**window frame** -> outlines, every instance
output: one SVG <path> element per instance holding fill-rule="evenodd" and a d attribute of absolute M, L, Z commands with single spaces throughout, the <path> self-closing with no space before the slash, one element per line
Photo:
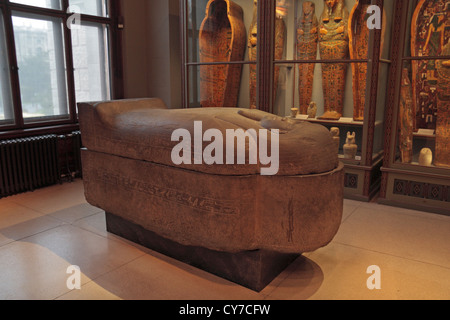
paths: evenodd
<path fill-rule="evenodd" d="M 97 27 L 102 29 L 103 37 L 104 42 L 102 44 L 105 48 L 110 50 L 106 50 L 105 55 L 106 60 L 101 65 L 103 76 L 106 76 L 106 81 L 102 85 L 102 89 L 103 93 L 107 93 L 111 97 L 113 94 L 113 88 L 112 77 L 113 67 L 111 59 L 112 59 L 111 54 L 111 34 L 110 25 L 98 22 L 95 22 L 83 20 L 81 22 L 81 27 Z M 75 62 L 73 70 L 74 70 L 74 80 L 75 88 L 77 83 L 75 74 L 76 74 Z M 75 100 L 77 93 L 75 89 Z M 70 40 L 73 40 L 72 36 Z"/>
<path fill-rule="evenodd" d="M 0 22 L 2 25 L 0 26 L 1 32 L 0 36 L 4 37 L 4 39 L 1 39 L 2 43 L 2 50 L 5 50 L 6 55 L 5 59 L 9 67 L 7 72 L 2 76 L 2 81 L 5 79 L 7 83 L 6 85 L 9 92 L 8 99 L 12 105 L 14 103 L 13 96 L 13 91 L 12 87 L 11 74 L 10 59 L 7 48 L 8 48 L 7 40 L 6 23 L 4 20 L 4 8 L 2 5 L 4 1 L 0 0 Z M 13 119 L 9 118 L 4 120 L 0 120 L 0 126 L 3 127 L 14 125 L 14 123 L 11 124 L 11 121 L 14 122 L 15 114 L 15 109 L 13 105 L 8 108 L 9 112 L 13 114 Z M 6 115 L 6 108 L 4 105 L 5 110 L 4 111 Z M 1 102 L 4 103 L 4 101 Z"/>
<path fill-rule="evenodd" d="M 72 46 L 72 31 L 67 26 L 67 21 L 74 13 L 67 13 L 69 6 L 69 0 L 61 0 L 62 10 L 52 9 L 14 3 L 7 0 L 0 0 L 0 9 L 3 16 L 8 59 L 10 68 L 10 84 L 11 88 L 14 114 L 14 124 L 0 124 L 0 140 L 39 134 L 57 133 L 68 132 L 79 129 L 75 85 L 74 64 Z M 42 15 L 43 16 L 60 18 L 63 24 L 62 30 L 63 34 L 64 52 L 66 67 L 65 77 L 67 89 L 67 101 L 69 118 L 61 119 L 57 116 L 30 122 L 23 119 L 18 66 L 12 19 L 12 12 L 17 12 Z M 122 43 L 121 27 L 122 23 L 120 0 L 108 0 L 108 17 L 80 14 L 81 21 L 104 25 L 108 25 L 108 50 L 110 71 L 109 72 L 110 77 L 109 82 L 111 99 L 123 99 L 123 82 L 122 78 L 123 72 L 121 47 Z"/>

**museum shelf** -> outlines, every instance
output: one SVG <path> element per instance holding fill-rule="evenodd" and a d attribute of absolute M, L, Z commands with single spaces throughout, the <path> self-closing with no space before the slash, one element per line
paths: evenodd
<path fill-rule="evenodd" d="M 450 215 L 450 84 L 450 5 L 449 1 L 407 0 L 397 3 L 393 38 L 398 40 L 393 42 L 392 58 L 386 114 L 384 160 L 382 168 L 382 180 L 379 201 L 381 203 Z"/>
<path fill-rule="evenodd" d="M 331 21 L 336 23 L 337 35 L 342 31 L 339 27 L 343 23 L 347 49 L 342 56 L 333 56 L 333 49 L 321 52 L 319 41 L 307 48 L 308 55 L 304 55 L 300 45 L 305 37 L 299 37 L 299 30 L 305 27 L 304 12 L 314 8 L 314 16 L 318 26 L 316 32 L 320 33 L 320 22 L 326 19 L 325 0 L 271 0 L 267 1 L 237 0 L 232 2 L 240 8 L 226 11 L 222 5 L 232 9 L 231 1 L 223 0 L 181 0 L 181 13 L 183 60 L 183 107 L 194 108 L 209 106 L 202 97 L 218 88 L 227 93 L 228 86 L 236 85 L 240 88 L 232 93 L 235 102 L 233 106 L 243 108 L 255 108 L 284 117 L 292 117 L 292 108 L 304 109 L 295 117 L 296 121 L 306 121 L 323 125 L 329 129 L 338 128 L 340 137 L 339 155 L 346 169 L 345 194 L 347 198 L 369 202 L 378 192 L 381 180 L 380 168 L 383 162 L 386 94 L 391 66 L 391 40 L 394 9 L 399 0 L 338 0 Z M 339 73 L 329 81 L 324 81 L 325 70 L 334 70 L 343 66 L 346 71 L 342 76 L 341 93 L 338 98 L 333 92 L 334 82 L 339 78 Z M 311 95 L 306 104 L 315 103 L 317 108 L 316 116 L 311 119 L 305 119 L 305 103 L 300 102 L 301 87 L 309 88 Z M 240 66 L 240 81 L 228 85 L 224 80 L 216 80 L 231 66 Z M 357 147 L 356 156 L 351 159 L 343 158 L 347 135 L 354 133 Z M 241 46 L 230 42 L 242 24 L 246 29 L 245 51 L 242 55 Z M 338 117 L 333 119 L 320 119 L 331 105 L 330 100 L 337 100 L 336 104 L 342 109 Z M 231 52 L 225 58 L 218 51 L 221 46 L 239 54 L 234 56 Z M 375 17 L 380 26 L 369 28 L 368 17 Z M 205 30 L 212 30 L 221 36 L 212 37 L 205 34 Z M 381 10 L 377 11 L 367 11 L 372 4 Z M 306 25 L 307 32 L 314 33 L 314 27 Z M 205 49 L 203 37 L 211 48 Z M 229 27 L 228 31 L 221 29 L 218 25 Z M 216 22 L 207 28 L 209 20 Z M 220 101 L 216 106 L 228 106 Z M 213 11 L 216 15 L 214 19 L 210 17 Z M 224 11 L 219 15 L 220 7 Z M 234 22 L 239 27 L 232 27 Z M 341 8 L 342 2 L 346 9 Z M 223 43 L 228 41 L 228 46 Z"/>
<path fill-rule="evenodd" d="M 272 98 L 273 102 L 271 112 L 283 116 L 289 116 L 297 121 L 306 121 L 323 125 L 328 129 L 337 128 L 340 136 L 339 159 L 344 163 L 346 171 L 345 186 L 345 194 L 347 198 L 369 202 L 378 192 L 381 180 L 380 168 L 383 162 L 384 151 L 383 146 L 384 121 L 387 81 L 391 65 L 390 50 L 391 46 L 392 20 L 396 1 L 363 1 L 347 0 L 343 2 L 346 9 L 345 36 L 341 36 L 348 42 L 348 52 L 342 56 L 332 56 L 320 45 L 328 40 L 322 36 L 321 30 L 325 29 L 331 32 L 332 26 L 323 22 L 326 13 L 324 0 L 301 1 L 291 0 L 283 3 L 288 9 L 285 17 L 286 29 L 286 42 L 285 53 L 282 59 L 273 58 L 273 70 L 279 69 L 278 79 L 274 77 L 274 82 L 278 81 L 277 92 Z M 349 159 L 344 156 L 347 133 L 356 135 L 357 154 L 354 158 Z M 376 5 L 380 10 L 381 28 L 369 28 L 367 18 L 376 13 L 368 10 L 370 5 Z M 334 119 L 321 119 L 335 99 L 339 100 L 339 104 L 342 109 L 339 116 Z M 311 118 L 307 115 L 310 102 L 314 102 L 317 109 Z M 329 76 L 340 66 L 345 66 L 343 75 Z M 310 35 L 305 39 L 305 33 L 313 34 L 317 28 L 317 48 Z M 316 19 L 308 19 L 310 10 L 314 12 Z M 339 91 L 331 87 L 340 85 L 342 89 L 338 98 Z M 326 81 L 334 81 L 332 86 L 325 86 Z M 341 13 L 337 12 L 335 17 L 332 12 L 331 21 Z M 336 22 L 336 31 L 342 22 Z M 305 86 L 309 86 L 309 92 L 305 92 Z M 337 9 L 342 2 L 337 1 Z M 332 52 L 340 51 L 333 48 Z M 343 83 L 337 82 L 341 78 Z"/>

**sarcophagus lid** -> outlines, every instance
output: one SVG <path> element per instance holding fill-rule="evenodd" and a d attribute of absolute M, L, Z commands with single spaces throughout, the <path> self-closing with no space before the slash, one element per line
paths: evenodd
<path fill-rule="evenodd" d="M 259 154 L 262 145 L 267 138 L 267 157 L 274 149 L 271 142 L 278 143 L 279 165 L 277 176 L 318 174 L 334 170 L 338 165 L 338 155 L 333 152 L 334 144 L 330 132 L 323 126 L 276 116 L 262 111 L 236 108 L 167 109 L 162 101 L 158 99 L 148 100 L 128 100 L 107 102 L 94 105 L 80 104 L 80 113 L 91 113 L 98 123 L 92 126 L 82 125 L 85 131 L 95 130 L 95 134 L 86 134 L 83 143 L 89 150 L 142 160 L 174 167 L 172 151 L 180 144 L 180 137 L 173 141 L 172 137 L 177 130 L 185 130 L 190 146 L 184 149 L 191 151 L 191 161 L 177 165 L 181 168 L 204 173 L 226 175 L 259 175 L 265 166 L 259 156 L 256 163 L 250 159 L 255 151 Z M 203 156 L 205 151 L 212 142 L 210 138 L 206 140 L 205 133 L 212 129 L 222 136 L 223 165 L 211 165 L 194 160 Z M 245 164 L 238 163 L 239 152 L 245 152 Z M 234 152 L 234 161 L 226 160 Z M 134 106 L 130 111 L 130 104 Z M 230 138 L 235 137 L 234 141 Z"/>

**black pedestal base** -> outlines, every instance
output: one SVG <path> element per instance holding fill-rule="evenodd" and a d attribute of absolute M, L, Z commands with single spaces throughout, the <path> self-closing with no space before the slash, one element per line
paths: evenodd
<path fill-rule="evenodd" d="M 106 213 L 107 229 L 109 232 L 160 253 L 203 270 L 258 292 L 262 290 L 269 284 L 288 266 L 301 255 L 283 254 L 261 250 L 251 251 L 233 254 L 215 251 L 199 247 L 185 246 L 159 236 L 153 232 L 149 231 L 138 225 L 123 219 L 110 213 Z"/>

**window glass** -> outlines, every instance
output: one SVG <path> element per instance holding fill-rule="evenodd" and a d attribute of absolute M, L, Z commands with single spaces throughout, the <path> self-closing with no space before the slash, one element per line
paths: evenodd
<path fill-rule="evenodd" d="M 26 121 L 31 121 L 37 118 L 56 116 L 68 115 L 68 109 L 66 79 L 62 23 L 62 19 L 29 14 L 14 13 L 12 18 L 13 24 L 17 59 L 19 70 L 19 79 L 23 116 Z"/>
<path fill-rule="evenodd" d="M 106 17 L 109 15 L 107 11 L 108 5 L 107 0 L 69 0 L 69 10 L 72 12 L 90 15 Z"/>
<path fill-rule="evenodd" d="M 0 9 L 0 124 L 11 123 L 14 118 L 13 105 L 11 94 L 10 78 L 9 65 L 6 47 L 5 34 L 3 18 L 3 14 Z"/>
<path fill-rule="evenodd" d="M 15 3 L 26 5 L 34 6 L 52 9 L 61 9 L 61 1 L 59 0 L 10 0 L 10 2 Z"/>
<path fill-rule="evenodd" d="M 108 42 L 108 30 L 106 26 L 102 24 L 90 23 L 83 23 L 82 25 L 72 29 L 72 41 L 74 68 L 76 98 L 77 102 L 95 101 L 110 100 L 110 80 Z"/>

